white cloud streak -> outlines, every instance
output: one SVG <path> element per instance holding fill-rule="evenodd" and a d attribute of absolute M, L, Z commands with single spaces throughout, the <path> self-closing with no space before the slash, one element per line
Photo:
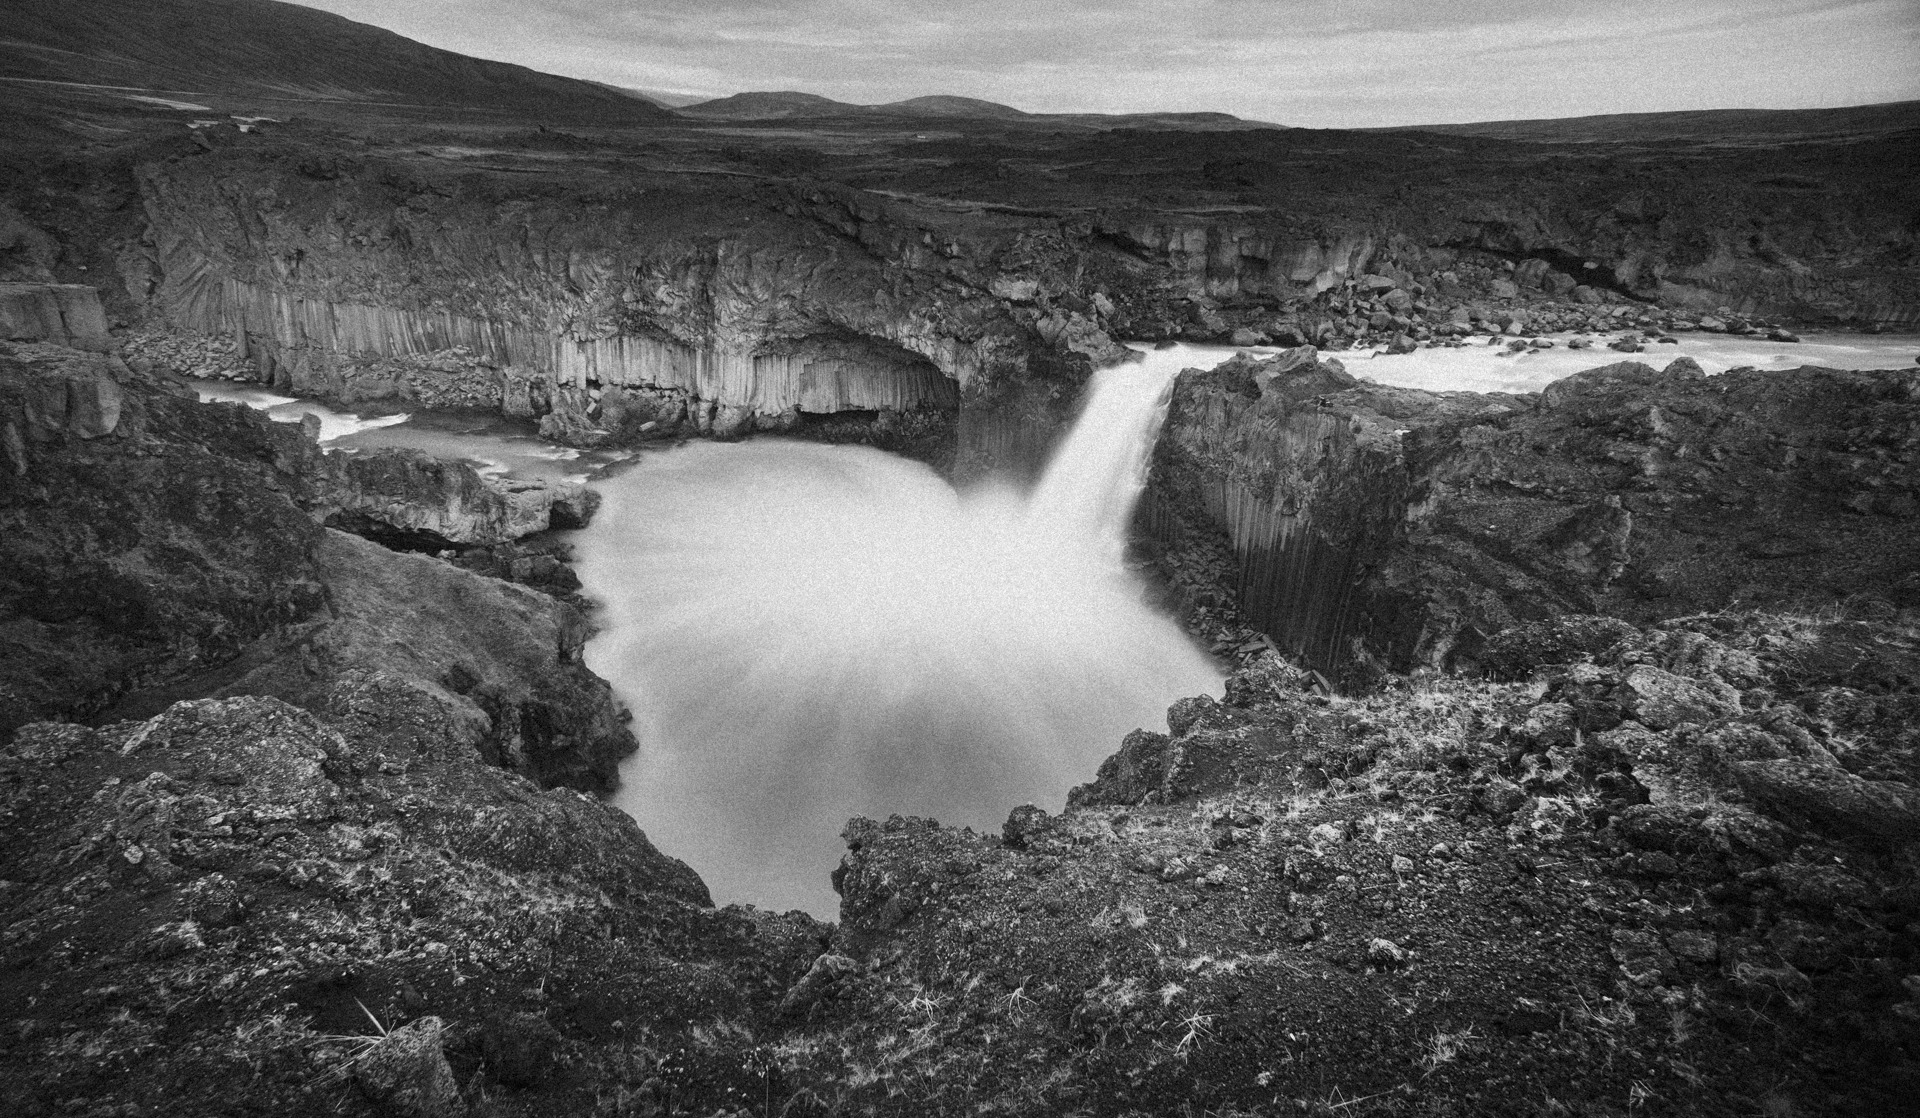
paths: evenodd
<path fill-rule="evenodd" d="M 863 104 L 936 93 L 982 97 L 1033 111 L 1217 110 L 1295 125 L 1341 127 L 1727 107 L 1820 107 L 1920 98 L 1920 5 L 1907 0 L 1287 0 L 410 0 L 307 0 L 313 6 L 386 27 L 436 46 L 618 84 L 716 96 L 747 90 L 796 89 Z"/>

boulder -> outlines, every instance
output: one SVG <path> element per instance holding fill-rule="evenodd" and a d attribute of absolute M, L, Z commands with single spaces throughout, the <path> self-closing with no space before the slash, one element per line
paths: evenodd
<path fill-rule="evenodd" d="M 125 396 L 108 361 L 99 358 L 62 360 L 51 366 L 37 366 L 43 375 L 35 382 L 22 386 L 20 415 L 26 440 L 62 436 L 95 439 L 112 433 L 119 425 Z"/>
<path fill-rule="evenodd" d="M 489 480 L 464 463 L 435 458 L 418 451 L 391 449 L 348 456 L 335 484 L 319 486 L 310 503 L 324 512 L 326 523 L 393 546 L 417 550 L 435 550 L 458 545 L 488 545 L 516 539 L 549 529 L 556 490 L 543 483 Z M 572 486 L 561 492 L 577 506 L 581 499 Z"/>
<path fill-rule="evenodd" d="M 354 1062 L 352 1077 L 368 1098 L 399 1118 L 453 1118 L 466 1112 L 456 1081 L 442 1049 L 442 1039 L 447 1027 L 439 1017 L 424 1017 L 388 1032 Z"/>
<path fill-rule="evenodd" d="M 28 283 L 0 283 L 0 341 L 45 342 L 91 352 L 110 352 L 115 348 L 97 289 L 85 285 Z"/>
<path fill-rule="evenodd" d="M 1798 814 L 1843 831 L 1908 841 L 1920 835 L 1920 791 L 1906 784 L 1864 779 L 1834 765 L 1788 758 L 1782 759 L 1736 762 L 1729 766 L 1738 785 L 1751 797 L 1772 808 Z"/>
<path fill-rule="evenodd" d="M 844 955 L 828 953 L 818 957 L 803 976 L 787 993 L 780 1004 L 779 1011 L 782 1016 L 791 1017 L 803 1015 L 821 1000 L 831 998 L 848 979 L 859 972 L 860 964 L 853 958 Z"/>
<path fill-rule="evenodd" d="M 1536 288 L 1542 287 L 1546 277 L 1552 269 L 1547 261 L 1536 258 L 1529 258 L 1515 267 L 1513 274 L 1513 282 L 1523 287 Z"/>
<path fill-rule="evenodd" d="M 1738 702 L 1713 693 L 1689 680 L 1653 666 L 1637 665 L 1628 672 L 1618 689 L 1616 698 L 1628 716 L 1653 729 L 1669 729 L 1684 723 L 1713 723 L 1738 712 Z"/>
<path fill-rule="evenodd" d="M 719 405 L 715 410 L 712 418 L 710 431 L 714 437 L 722 439 L 733 439 L 743 437 L 753 431 L 755 426 L 755 416 L 751 405 L 729 405 Z"/>
<path fill-rule="evenodd" d="M 998 276 L 989 284 L 989 290 L 995 297 L 1013 302 L 1030 303 L 1036 300 L 1039 294 L 1040 286 L 1037 281 L 1006 276 Z"/>

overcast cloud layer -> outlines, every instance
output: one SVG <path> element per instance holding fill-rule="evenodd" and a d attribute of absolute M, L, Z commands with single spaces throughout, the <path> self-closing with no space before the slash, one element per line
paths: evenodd
<path fill-rule="evenodd" d="M 1304 127 L 1354 127 L 1707 108 L 1827 107 L 1920 98 L 1920 3 L 1915 0 L 304 0 L 310 5 L 394 30 L 435 46 L 613 84 L 710 96 L 753 90 L 799 90 L 860 104 L 938 93 L 979 97 L 1038 112 L 1218 111 Z"/>

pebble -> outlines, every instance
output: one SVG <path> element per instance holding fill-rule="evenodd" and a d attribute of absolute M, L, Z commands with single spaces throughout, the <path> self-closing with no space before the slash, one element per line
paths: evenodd
<path fill-rule="evenodd" d="M 1376 966 L 1395 967 L 1403 965 L 1407 960 L 1407 951 L 1392 941 L 1382 938 L 1375 938 L 1370 941 L 1367 950 L 1368 961 Z"/>
<path fill-rule="evenodd" d="M 1310 841 L 1316 844 L 1330 844 L 1342 841 L 1344 837 L 1342 830 L 1332 823 L 1323 823 L 1314 827 L 1309 833 Z"/>

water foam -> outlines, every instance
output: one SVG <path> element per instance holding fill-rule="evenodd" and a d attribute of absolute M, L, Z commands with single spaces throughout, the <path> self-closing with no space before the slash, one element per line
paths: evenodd
<path fill-rule="evenodd" d="M 1134 727 L 1164 728 L 1164 708 L 1178 697 L 1218 690 L 1220 673 L 1171 620 L 1153 611 L 1121 561 L 1125 532 L 1179 362 L 1160 359 L 1097 373 L 1085 411 L 1030 500 L 1007 492 L 957 493 L 926 466 L 871 450 L 764 439 L 738 445 L 697 444 L 654 456 L 602 486 L 606 504 L 579 542 L 579 571 L 590 593 L 605 603 L 605 631 L 588 646 L 588 660 L 634 709 L 641 753 L 626 766 L 617 800 L 661 846 L 701 871 L 719 900 L 835 912 L 827 877 L 841 850 L 836 833 L 849 815 L 920 814 L 953 824 L 995 829 L 1013 806 L 1032 801 L 1056 809 Z"/>

